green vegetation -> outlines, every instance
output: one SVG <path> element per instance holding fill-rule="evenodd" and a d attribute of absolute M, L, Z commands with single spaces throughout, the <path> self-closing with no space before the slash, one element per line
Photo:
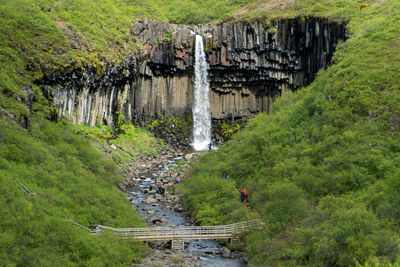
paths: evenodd
<path fill-rule="evenodd" d="M 1 121 L 0 128 L 0 265 L 67 266 L 109 266 L 122 265 L 129 266 L 143 257 L 144 245 L 139 242 L 126 241 L 122 242 L 110 234 L 94 235 L 73 223 L 74 221 L 87 227 L 91 224 L 100 224 L 118 227 L 144 226 L 144 222 L 118 189 L 117 184 L 122 181 L 115 164 L 96 151 L 85 136 L 71 133 L 63 123 L 53 123 L 46 120 L 35 120 L 29 132 L 14 124 Z"/>
<path fill-rule="evenodd" d="M 20 0 L 12 1 L 0 0 L 0 16 L 2 26 L 0 32 L 0 62 L 2 66 L 0 73 L 0 108 L 5 108 L 17 116 L 26 115 L 27 111 L 21 108 L 14 99 L 27 99 L 26 91 L 22 90 L 21 87 L 31 88 L 33 81 L 41 78 L 44 72 L 58 70 L 63 70 L 67 68 L 79 68 L 85 65 L 99 69 L 103 68 L 105 60 L 118 63 L 127 53 L 138 50 L 135 40 L 130 34 L 130 30 L 135 12 L 134 7 L 126 1 L 100 1 L 82 0 L 78 1 L 32 0 Z"/>
<path fill-rule="evenodd" d="M 46 120 L 53 110 L 47 103 L 40 92 L 36 91 L 34 96 L 32 126 L 27 130 L 10 121 L 0 120 L 0 265 L 69 266 L 127 266 L 139 262 L 147 248 L 142 242 L 122 241 L 109 234 L 93 235 L 75 223 L 88 227 L 91 223 L 117 227 L 132 227 L 145 226 L 145 222 L 116 186 L 123 180 L 117 168 L 126 168 L 131 161 L 143 156 L 152 155 L 165 146 L 158 142 L 148 131 L 139 129 L 130 124 L 120 121 L 118 125 L 118 133 L 112 132 L 109 126 L 91 128 L 87 126 L 72 125 L 64 121 L 56 123 Z M 110 147 L 114 144 L 116 149 Z"/>
<path fill-rule="evenodd" d="M 145 127 L 156 135 L 163 143 L 164 139 L 162 138 L 168 138 L 172 136 L 176 136 L 177 140 L 182 140 L 188 136 L 189 136 L 192 130 L 192 126 L 193 124 L 192 119 L 189 115 L 188 117 L 173 116 L 169 114 L 168 115 L 162 116 L 158 118 L 152 119 Z"/>
<path fill-rule="evenodd" d="M 27 106 L 33 96 L 32 126 L 25 129 L 0 119 L 0 265 L 69 266 L 130 265 L 142 258 L 145 245 L 133 242 L 122 242 L 107 234 L 95 236 L 72 222 L 77 222 L 85 226 L 98 223 L 118 227 L 145 225 L 116 186 L 122 180 L 114 163 L 97 151 L 83 135 L 72 133 L 78 131 L 98 141 L 97 148 L 103 149 L 112 144 L 118 147 L 109 154 L 118 163 L 123 165 L 144 155 L 151 155 L 164 146 L 147 133 L 123 122 L 123 114 L 117 114 L 117 134 L 106 127 L 91 128 L 47 121 L 45 117 L 54 116 L 56 110 L 48 107 L 34 82 L 41 79 L 48 72 L 91 67 L 100 75 L 105 70 L 105 62 L 118 63 L 128 54 L 140 50 L 140 44 L 131 33 L 136 19 L 151 17 L 175 23 L 201 23 L 232 18 L 245 21 L 262 20 L 270 32 L 275 32 L 270 21 L 279 17 L 322 16 L 334 20 L 349 20 L 350 39 L 336 51 L 333 66 L 321 72 L 311 86 L 295 94 L 288 93 L 278 100 L 271 115 L 261 115 L 250 121 L 245 130 L 234 135 L 234 141 L 203 157 L 193 168 L 190 179 L 175 188 L 183 193 L 192 213 L 202 224 L 230 223 L 260 217 L 268 221 L 265 229 L 249 234 L 245 245 L 253 263 L 260 265 L 376 265 L 392 262 L 398 262 L 400 214 L 400 140 L 399 135 L 400 113 L 400 44 L 400 5 L 398 1 L 354 0 L 300 0 L 290 7 L 273 6 L 274 1 L 258 0 L 209 0 L 205 1 L 185 0 L 87 0 L 69 1 L 47 0 L 0 0 L 0 111 L 2 116 L 16 119 L 31 116 Z M 149 129 L 175 134 L 190 130 L 191 121 L 175 120 L 168 116 L 151 122 Z M 248 188 L 250 208 L 240 203 L 239 192 L 244 185 Z M 237 128 L 225 127 L 226 134 L 231 135 Z M 223 171 L 229 175 L 229 179 L 222 180 Z M 168 42 L 172 36 L 169 32 L 164 36 Z M 207 42 L 206 49 L 210 51 L 214 48 Z"/>
<path fill-rule="evenodd" d="M 190 178 L 184 184 L 184 195 L 193 213 L 201 223 L 223 223 L 248 219 L 249 210 L 239 203 L 239 191 L 244 186 L 248 188 L 251 211 L 267 221 L 265 229 L 253 233 L 247 237 L 246 249 L 253 263 L 263 265 L 302 266 L 340 265 L 345 266 L 362 264 L 377 265 L 392 262 L 399 263 L 399 243 L 400 141 L 399 130 L 400 118 L 400 2 L 392 0 L 375 4 L 351 14 L 348 27 L 352 37 L 340 46 L 334 56 L 334 64 L 327 69 L 320 71 L 315 81 L 308 87 L 296 93 L 287 93 L 276 102 L 270 115 L 261 114 L 257 118 L 250 120 L 246 128 L 234 136 L 234 143 L 228 143 L 215 152 L 208 153 L 194 166 Z M 359 1 L 326 1 L 332 4 L 359 4 Z M 226 181 L 220 177 L 224 171 L 231 177 Z"/>
<path fill-rule="evenodd" d="M 268 5 L 268 3 L 274 1 L 265 1 L 259 0 L 248 3 L 245 8 L 245 12 L 242 12 L 235 17 L 235 19 L 248 21 L 257 20 L 262 20 L 266 19 L 268 20 L 280 18 L 291 18 L 299 16 L 306 17 L 313 16 L 329 18 L 335 20 L 348 20 L 357 15 L 361 11 L 377 2 L 376 0 L 299 0 L 294 4 L 290 4 L 286 6 L 284 4 L 280 5 Z M 290 0 L 285 2 L 291 2 Z"/>
<path fill-rule="evenodd" d="M 227 124 L 229 123 L 224 123 L 221 125 L 221 129 L 223 134 L 224 139 L 228 139 L 232 137 L 232 135 L 240 130 L 241 126 L 241 124 L 237 123 Z"/>
<path fill-rule="evenodd" d="M 166 1 L 162 0 L 135 0 L 135 4 L 142 10 L 144 14 L 163 20 L 174 23 L 187 24 L 196 24 L 205 23 L 221 19 L 226 19 L 232 17 L 232 11 L 243 5 L 248 3 L 250 1 L 240 0 L 205 0 L 201 1 L 191 0 L 170 0 Z"/>
<path fill-rule="evenodd" d="M 118 133 L 112 131 L 111 126 L 105 126 L 91 127 L 84 125 L 70 125 L 69 128 L 74 132 L 78 132 L 90 137 L 94 140 L 94 143 L 100 151 L 110 151 L 110 155 L 114 162 L 115 162 L 121 167 L 127 167 L 131 161 L 135 161 L 144 156 L 152 156 L 158 153 L 161 149 L 168 148 L 161 139 L 159 142 L 149 131 L 136 127 L 130 123 L 125 122 L 120 127 Z M 111 148 L 111 145 L 115 145 L 116 149 Z"/>

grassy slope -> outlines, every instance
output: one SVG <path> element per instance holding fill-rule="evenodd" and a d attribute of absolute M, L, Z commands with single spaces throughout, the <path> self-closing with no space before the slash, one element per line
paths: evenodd
<path fill-rule="evenodd" d="M 128 265 L 141 257 L 144 245 L 138 242 L 122 242 L 109 235 L 96 236 L 73 224 L 70 219 L 85 226 L 92 224 L 101 224 L 122 227 L 143 226 L 144 222 L 116 186 L 122 180 L 113 161 L 104 159 L 102 155 L 93 148 L 88 139 L 81 135 L 72 134 L 62 123 L 56 124 L 45 120 L 35 121 L 31 130 L 27 131 L 11 123 L 0 122 L 0 265 L 9 264 L 41 266 L 59 266 L 90 265 L 95 266 Z M 25 187 L 29 190 L 35 194 L 27 194 Z"/>
<path fill-rule="evenodd" d="M 157 140 L 150 131 L 136 127 L 130 123 L 121 124 L 120 130 L 124 134 L 120 134 L 116 137 L 110 126 L 106 126 L 104 125 L 92 128 L 86 125 L 70 125 L 69 129 L 74 132 L 79 132 L 91 137 L 99 150 L 104 152 L 111 151 L 110 154 L 111 158 L 122 168 L 127 168 L 131 162 L 132 162 L 147 156 L 151 156 L 157 154 L 162 149 L 166 148 L 168 146 L 161 140 Z M 111 145 L 115 145 L 118 149 L 110 149 Z"/>
<path fill-rule="evenodd" d="M 363 8 L 368 7 L 377 1 L 375 0 L 333 0 L 335 1 L 327 0 L 297 0 L 296 3 L 283 6 L 277 5 L 266 8 L 262 8 L 264 3 L 273 2 L 280 2 L 278 1 L 273 1 L 255 0 L 243 7 L 245 12 L 232 16 L 236 19 L 241 20 L 249 20 L 271 18 L 278 18 L 302 16 L 306 17 L 309 16 L 316 16 L 329 18 L 335 20 L 348 20 L 357 15 L 358 11 Z"/>
<path fill-rule="evenodd" d="M 0 265 L 8 264 L 44 266 L 56 265 L 65 266 L 83 265 L 98 266 L 130 265 L 140 260 L 146 248 L 141 242 L 123 242 L 110 235 L 93 236 L 72 222 L 77 222 L 85 226 L 92 224 L 100 224 L 118 227 L 136 227 L 145 225 L 143 220 L 116 186 L 122 181 L 121 173 L 117 170 L 116 161 L 119 168 L 124 168 L 141 156 L 152 155 L 165 146 L 161 144 L 147 131 L 136 128 L 130 124 L 122 124 L 119 129 L 122 133 L 115 137 L 109 127 L 93 128 L 86 126 L 71 125 L 65 122 L 54 123 L 45 119 L 48 108 L 42 94 L 36 93 L 33 108 L 32 127 L 27 130 L 9 121 L 0 120 L 0 258 Z M 119 149 L 115 150 L 110 148 L 105 139 L 111 144 L 115 144 Z M 29 190 L 35 194 L 28 194 Z"/>
<path fill-rule="evenodd" d="M 249 191 L 252 210 L 268 221 L 267 229 L 255 233 L 248 238 L 247 248 L 252 260 L 260 264 L 311 265 L 333 264 L 346 265 L 369 262 L 396 261 L 398 253 L 399 227 L 400 143 L 399 133 L 400 115 L 400 57 L 400 5 L 398 1 L 387 1 L 353 13 L 349 26 L 351 38 L 339 47 L 334 59 L 334 64 L 326 70 L 320 71 L 315 81 L 308 87 L 295 94 L 287 94 L 278 100 L 271 115 L 262 114 L 250 121 L 246 129 L 234 136 L 234 143 L 226 145 L 216 152 L 208 153 L 193 169 L 191 178 L 185 186 L 185 195 L 199 220 L 207 222 L 207 213 L 212 206 L 214 222 L 225 222 L 237 219 L 235 213 L 244 209 L 235 207 L 234 213 L 225 212 L 221 206 L 225 203 L 238 203 L 240 187 L 246 186 Z M 226 183 L 220 177 L 226 171 L 232 180 Z M 226 189 L 225 198 L 222 202 L 216 196 Z M 350 1 L 335 1 L 341 3 Z"/>

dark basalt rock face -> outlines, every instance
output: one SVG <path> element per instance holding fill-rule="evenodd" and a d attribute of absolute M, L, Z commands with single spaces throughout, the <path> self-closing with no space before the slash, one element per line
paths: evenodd
<path fill-rule="evenodd" d="M 49 75 L 42 83 L 45 90 L 50 92 L 49 86 L 57 89 L 51 93 L 61 115 L 73 119 L 75 123 L 83 123 L 93 125 L 110 121 L 112 115 L 118 111 L 124 114 L 127 120 L 138 121 L 166 114 L 186 116 L 191 114 L 194 85 L 194 71 L 195 33 L 203 35 L 209 63 L 209 69 L 211 112 L 213 119 L 225 119 L 249 117 L 260 112 L 268 112 L 274 99 L 287 90 L 296 90 L 310 83 L 320 68 L 325 68 L 330 61 L 338 41 L 345 39 L 345 25 L 314 18 L 308 19 L 299 18 L 280 20 L 267 24 L 256 22 L 249 24 L 229 22 L 220 24 L 211 24 L 194 26 L 176 25 L 150 20 L 140 21 L 134 27 L 133 32 L 142 42 L 143 48 L 140 54 L 128 57 L 119 65 L 106 64 L 104 71 L 100 75 L 96 69 L 87 68 Z"/>
<path fill-rule="evenodd" d="M 210 69 L 209 74 L 212 91 L 216 94 L 212 99 L 212 110 L 214 118 L 224 118 L 231 113 L 236 117 L 246 116 L 250 113 L 266 112 L 270 110 L 273 100 L 287 90 L 296 90 L 311 83 L 317 71 L 321 68 L 325 68 L 330 61 L 338 41 L 345 38 L 345 29 L 343 25 L 325 22 L 314 19 L 304 21 L 300 19 L 291 19 L 289 20 L 281 20 L 268 27 L 256 22 L 250 25 L 228 23 L 222 24 L 212 29 L 211 38 L 206 40 L 212 48 L 210 55 Z"/>
<path fill-rule="evenodd" d="M 128 119 L 134 118 L 130 113 L 133 100 L 130 92 L 132 90 L 139 60 L 139 57 L 134 56 L 130 56 L 118 65 L 112 64 L 105 64 L 103 71 L 96 67 L 84 67 L 61 72 L 51 73 L 47 73 L 43 81 L 37 81 L 43 90 L 45 95 L 51 100 L 50 103 L 56 106 L 60 117 L 64 117 L 70 119 L 77 124 L 87 124 L 93 126 L 97 124 L 111 124 L 112 120 L 118 118 L 114 115 L 118 112 L 128 112 L 129 116 Z"/>

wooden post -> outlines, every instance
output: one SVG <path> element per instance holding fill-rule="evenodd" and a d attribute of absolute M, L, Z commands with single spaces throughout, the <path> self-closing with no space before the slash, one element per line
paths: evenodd
<path fill-rule="evenodd" d="M 240 238 L 237 236 L 235 236 L 231 238 L 230 241 L 231 245 L 234 243 L 236 243 L 240 241 Z"/>

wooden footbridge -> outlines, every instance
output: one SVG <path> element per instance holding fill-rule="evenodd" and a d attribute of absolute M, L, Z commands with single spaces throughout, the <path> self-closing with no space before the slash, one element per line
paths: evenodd
<path fill-rule="evenodd" d="M 136 228 L 116 228 L 100 225 L 95 225 L 95 229 L 92 230 L 93 233 L 101 233 L 102 230 L 106 230 L 113 231 L 115 235 L 119 236 L 123 239 L 136 239 L 144 241 L 167 240 L 177 240 L 200 239 L 232 239 L 237 238 L 239 234 L 248 230 L 260 228 L 265 224 L 263 220 L 256 220 L 252 221 L 248 221 L 226 225 L 208 226 L 180 226 L 158 227 Z"/>

